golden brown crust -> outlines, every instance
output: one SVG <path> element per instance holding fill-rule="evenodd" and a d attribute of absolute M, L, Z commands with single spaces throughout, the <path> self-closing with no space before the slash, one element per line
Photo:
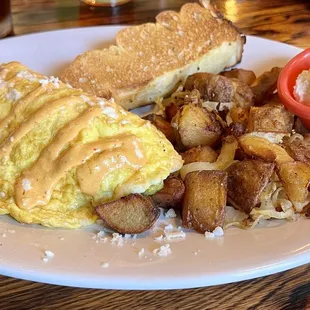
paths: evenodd
<path fill-rule="evenodd" d="M 250 109 L 248 123 L 248 128 L 249 132 L 268 132 L 287 133 L 291 133 L 293 127 L 294 121 L 294 115 L 285 108 L 282 104 L 277 102 L 275 97 L 273 101 L 260 107 L 251 107 Z"/>
<path fill-rule="evenodd" d="M 297 137 L 292 141 L 289 140 L 291 139 L 284 140 L 284 146 L 289 155 L 294 159 L 294 160 L 303 162 L 309 165 L 310 165 L 310 135 L 308 134 L 306 135 L 305 135 L 304 139 L 300 139 Z"/>
<path fill-rule="evenodd" d="M 200 146 L 189 149 L 185 152 L 180 154 L 181 155 L 183 160 L 184 160 L 184 165 L 194 162 L 209 162 L 211 163 L 216 161 L 218 157 L 218 155 L 216 151 L 210 147 L 208 146 Z"/>
<path fill-rule="evenodd" d="M 254 96 L 252 91 L 250 87 L 246 84 L 238 79 L 232 78 L 228 78 L 224 76 L 203 72 L 199 72 L 201 73 L 196 73 L 188 77 L 184 86 L 185 89 L 189 91 L 196 89 L 200 92 L 202 98 L 207 101 L 222 102 L 226 103 L 229 102 L 234 102 L 237 107 L 247 108 L 253 105 Z"/>
<path fill-rule="evenodd" d="M 212 231 L 218 226 L 223 226 L 227 192 L 227 173 L 223 171 L 210 171 L 204 170 L 202 171 L 197 171 L 188 173 L 185 178 L 185 189 L 186 187 L 183 203 L 182 215 L 183 225 L 188 228 L 193 228 L 199 232 Z"/>
<path fill-rule="evenodd" d="M 283 163 L 277 167 L 277 173 L 282 183 L 286 193 L 293 204 L 297 202 L 298 203 L 302 203 L 306 202 L 309 193 L 308 189 L 310 184 L 310 166 L 302 162 L 296 162 L 289 162 Z"/>
<path fill-rule="evenodd" d="M 139 194 L 132 194 L 115 201 L 100 205 L 96 207 L 96 211 L 100 218 L 110 227 L 116 231 L 123 234 L 138 234 L 143 232 L 152 227 L 158 218 L 160 214 L 160 210 L 158 208 L 154 207 L 150 198 Z"/>
<path fill-rule="evenodd" d="M 149 23 L 124 29 L 117 34 L 116 44 L 107 49 L 90 51 L 76 58 L 74 62 L 64 71 L 61 78 L 75 87 L 79 87 L 88 92 L 103 97 L 113 96 L 118 102 L 127 108 L 132 108 L 149 102 L 134 102 L 133 94 L 136 94 L 145 87 L 152 89 L 150 82 L 169 73 L 183 68 L 200 60 L 211 52 L 227 44 L 226 49 L 231 49 L 226 63 L 221 64 L 225 67 L 230 66 L 241 60 L 244 40 L 237 30 L 215 10 L 211 4 L 203 2 L 207 7 L 194 3 L 184 4 L 179 13 L 172 11 L 166 11 L 159 14 L 156 19 L 156 23 Z M 192 68 L 191 72 L 199 70 L 199 68 Z M 173 79 L 173 84 L 179 81 Z"/>
<path fill-rule="evenodd" d="M 180 209 L 181 207 L 182 202 L 185 190 L 185 187 L 183 182 L 180 178 L 176 177 L 168 177 L 164 182 L 164 187 L 159 191 L 153 195 L 151 197 L 154 203 L 157 207 L 168 208 L 175 208 Z"/>
<path fill-rule="evenodd" d="M 236 163 L 232 165 L 226 170 L 228 174 L 228 201 L 236 208 L 246 213 L 250 213 L 252 209 L 258 206 L 260 202 L 259 197 L 262 192 L 267 184 L 273 172 L 275 164 L 271 163 L 265 163 L 261 161 L 255 160 L 244 160 L 244 161 Z"/>

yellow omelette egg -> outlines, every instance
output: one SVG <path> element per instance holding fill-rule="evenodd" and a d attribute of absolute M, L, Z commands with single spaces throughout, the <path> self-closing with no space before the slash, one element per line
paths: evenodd
<path fill-rule="evenodd" d="M 76 228 L 92 224 L 97 218 L 93 208 L 98 204 L 117 199 L 132 193 L 153 192 L 161 188 L 163 180 L 171 173 L 180 169 L 182 165 L 182 160 L 168 140 L 151 124 L 136 115 L 126 111 L 112 101 L 107 101 L 84 93 L 61 82 L 56 78 L 49 78 L 34 72 L 17 62 L 0 65 L 0 214 L 9 214 L 18 221 L 31 224 L 35 223 L 53 227 Z"/>

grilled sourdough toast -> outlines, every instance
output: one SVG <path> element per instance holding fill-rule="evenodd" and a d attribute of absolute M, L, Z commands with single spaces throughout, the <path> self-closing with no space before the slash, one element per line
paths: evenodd
<path fill-rule="evenodd" d="M 163 97 L 173 91 L 180 82 L 184 82 L 187 76 L 199 71 L 217 73 L 228 67 L 233 66 L 241 60 L 245 39 L 231 23 L 223 18 L 220 12 L 208 1 L 202 1 L 199 3 L 190 3 L 183 5 L 179 13 L 172 11 L 164 11 L 157 16 L 156 23 L 148 23 L 123 29 L 116 35 L 116 44 L 106 49 L 90 51 L 78 56 L 75 60 L 62 74 L 62 80 L 87 92 L 106 98 L 113 98 L 122 106 L 127 109 L 139 107 L 154 102 L 155 98 Z"/>

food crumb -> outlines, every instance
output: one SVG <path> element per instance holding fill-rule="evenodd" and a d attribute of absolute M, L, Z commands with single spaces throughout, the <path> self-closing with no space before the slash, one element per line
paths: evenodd
<path fill-rule="evenodd" d="M 108 268 L 109 267 L 109 263 L 105 262 L 103 262 L 102 264 L 101 262 L 101 267 L 104 268 Z"/>
<path fill-rule="evenodd" d="M 162 241 L 164 237 L 163 235 L 159 235 L 161 236 L 154 237 L 154 240 L 158 241 Z"/>
<path fill-rule="evenodd" d="M 205 238 L 207 239 L 211 239 L 215 237 L 215 235 L 211 232 L 206 231 L 205 234 Z"/>
<path fill-rule="evenodd" d="M 162 245 L 161 247 L 154 250 L 153 253 L 155 255 L 162 257 L 166 257 L 172 253 L 171 249 L 170 248 L 170 244 L 165 244 L 167 245 Z"/>
<path fill-rule="evenodd" d="M 172 224 L 168 224 L 170 225 L 166 225 L 164 229 L 166 231 L 172 231 L 173 229 L 173 228 Z"/>
<path fill-rule="evenodd" d="M 222 227 L 219 226 L 214 229 L 213 233 L 215 237 L 219 237 L 224 235 L 224 231 L 223 231 Z"/>
<path fill-rule="evenodd" d="M 176 213 L 174 209 L 172 209 L 172 208 L 168 210 L 165 215 L 166 218 L 175 218 L 176 217 Z"/>
<path fill-rule="evenodd" d="M 44 252 L 46 257 L 49 258 L 51 258 L 55 256 L 53 252 L 48 250 Z"/>
<path fill-rule="evenodd" d="M 205 238 L 207 239 L 211 239 L 216 237 L 220 237 L 224 235 L 224 231 L 223 231 L 222 227 L 219 226 L 217 227 L 212 231 L 214 232 L 210 232 L 206 231 L 205 234 Z"/>
<path fill-rule="evenodd" d="M 138 257 L 141 258 L 143 255 L 145 251 L 144 248 L 141 248 L 138 253 Z"/>

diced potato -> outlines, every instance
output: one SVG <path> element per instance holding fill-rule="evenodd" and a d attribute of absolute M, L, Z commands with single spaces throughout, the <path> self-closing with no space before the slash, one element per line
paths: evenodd
<path fill-rule="evenodd" d="M 239 69 L 233 69 L 229 71 L 225 71 L 221 72 L 221 75 L 226 77 L 229 78 L 235 78 L 250 86 L 256 79 L 256 76 L 254 72 L 249 70 Z"/>
<path fill-rule="evenodd" d="M 238 147 L 238 143 L 236 139 L 232 136 L 228 136 L 223 139 L 223 141 L 221 151 L 221 152 L 216 161 L 212 163 L 208 162 L 193 162 L 185 165 L 181 168 L 180 173 L 181 178 L 184 180 L 187 174 L 194 171 L 211 170 L 224 170 L 234 163 L 234 159 L 236 151 Z"/>
<path fill-rule="evenodd" d="M 184 161 L 184 165 L 187 164 L 194 162 L 209 162 L 211 163 L 216 161 L 218 157 L 218 156 L 217 152 L 215 150 L 208 146 L 199 146 L 190 149 L 183 153 L 181 153 L 182 158 Z"/>
<path fill-rule="evenodd" d="M 255 160 L 245 160 L 240 162 L 235 163 L 226 170 L 228 174 L 228 202 L 232 204 L 236 208 L 248 214 L 252 211 L 253 208 L 258 207 L 260 200 L 260 196 L 269 181 L 272 174 L 274 170 L 274 163 L 266 163 L 261 161 Z"/>
<path fill-rule="evenodd" d="M 173 128 L 172 127 L 170 123 L 165 119 L 162 116 L 154 114 L 150 114 L 146 116 L 145 115 L 144 119 L 149 120 L 157 129 L 161 131 L 172 144 L 174 144 L 176 143 L 176 139 Z"/>
<path fill-rule="evenodd" d="M 199 172 L 192 172 L 188 174 L 185 179 L 185 194 L 183 202 L 182 217 L 184 227 L 192 228 L 202 233 L 206 231 L 213 231 L 218 226 L 223 226 L 227 192 L 227 173 L 222 171 L 201 171 Z"/>
<path fill-rule="evenodd" d="M 251 86 L 252 90 L 254 94 L 255 105 L 262 105 L 269 98 L 270 98 L 276 89 L 277 85 L 277 81 L 280 73 L 281 72 L 281 68 L 275 67 L 270 71 L 266 72 L 261 75 L 255 80 Z"/>
<path fill-rule="evenodd" d="M 101 219 L 109 226 L 116 231 L 123 234 L 136 234 L 141 233 L 151 228 L 158 218 L 160 214 L 160 210 L 156 207 L 154 207 L 150 198 L 148 197 L 137 194 L 132 194 L 127 196 L 116 201 L 111 202 L 100 205 L 96 207 L 96 212 Z"/>
<path fill-rule="evenodd" d="M 170 122 L 177 113 L 179 108 L 173 101 L 171 104 L 166 107 L 165 111 L 166 115 L 166 119 Z"/>
<path fill-rule="evenodd" d="M 153 202 L 157 207 L 168 208 L 174 208 L 181 209 L 183 197 L 185 192 L 185 187 L 183 182 L 180 178 L 176 177 L 168 177 L 164 182 L 164 187 L 159 191 L 154 194 L 155 195 L 149 196 L 152 198 Z"/>
<path fill-rule="evenodd" d="M 306 134 L 304 137 L 298 134 L 294 134 L 291 138 L 284 140 L 284 146 L 289 155 L 294 159 L 298 161 L 306 163 L 306 164 L 310 165 L 310 135 Z"/>
<path fill-rule="evenodd" d="M 239 143 L 243 150 L 248 156 L 261 159 L 267 162 L 274 162 L 277 164 L 281 164 L 281 163 L 293 161 L 293 159 L 288 154 L 285 149 L 278 145 L 270 142 L 266 139 L 261 137 L 254 136 L 250 134 L 245 134 L 239 138 Z"/>
<path fill-rule="evenodd" d="M 303 203 L 307 201 L 309 191 L 308 190 L 310 182 L 310 166 L 304 163 L 300 162 L 288 162 L 280 164 L 277 169 L 277 173 L 282 184 L 290 200 L 294 203 Z"/>
<path fill-rule="evenodd" d="M 235 136 L 233 137 L 238 138 L 246 133 L 247 127 L 246 129 L 246 125 L 236 122 L 234 122 L 230 124 L 227 130 L 227 134 L 230 135 Z"/>
<path fill-rule="evenodd" d="M 290 133 L 293 127 L 294 119 L 294 115 L 287 110 L 282 104 L 277 104 L 269 103 L 271 104 L 266 104 L 260 107 L 251 107 L 250 110 L 248 122 L 248 128 L 249 132 L 269 132 Z"/>
<path fill-rule="evenodd" d="M 233 107 L 229 112 L 229 117 L 230 117 L 232 122 L 239 123 L 246 125 L 247 125 L 248 121 L 249 109 L 245 108 L 237 107 Z"/>
<path fill-rule="evenodd" d="M 254 101 L 254 97 L 253 93 L 251 89 L 248 85 L 237 79 L 230 79 L 223 76 L 203 72 L 205 73 L 196 73 L 188 77 L 186 81 L 184 86 L 185 90 L 190 91 L 196 89 L 200 92 L 202 99 L 206 101 L 221 102 L 234 102 L 238 106 L 245 108 L 252 106 Z"/>
<path fill-rule="evenodd" d="M 216 145 L 221 135 L 222 131 L 221 127 L 218 121 L 213 113 L 209 112 L 204 108 L 189 104 L 181 107 L 177 114 L 173 119 L 171 123 L 173 128 L 174 128 L 178 143 L 180 148 L 184 147 L 187 149 L 198 146 L 209 145 L 207 146 L 212 146 Z"/>
<path fill-rule="evenodd" d="M 295 132 L 303 135 L 304 134 L 310 133 L 308 129 L 304 126 L 300 119 L 301 118 L 296 117 L 295 122 L 293 128 L 295 131 Z"/>

